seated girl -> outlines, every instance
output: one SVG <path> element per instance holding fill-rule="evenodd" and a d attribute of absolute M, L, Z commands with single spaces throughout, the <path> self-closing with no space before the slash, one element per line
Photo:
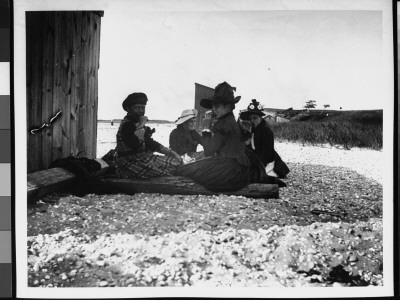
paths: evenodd
<path fill-rule="evenodd" d="M 268 176 L 279 177 L 283 178 L 288 174 L 289 170 L 285 163 L 281 159 L 274 149 L 274 136 L 273 132 L 267 123 L 263 118 L 265 114 L 262 107 L 259 102 L 254 98 L 247 108 L 247 110 L 240 113 L 240 119 L 244 122 L 249 122 L 251 126 L 251 130 L 252 134 L 249 140 L 248 148 L 255 152 L 265 167 L 266 172 Z"/>
<path fill-rule="evenodd" d="M 145 113 L 145 107 L 148 101 L 147 96 L 143 93 L 132 93 L 123 102 L 122 107 L 128 113 L 121 122 L 117 135 L 117 142 L 115 163 L 116 173 L 119 177 L 125 178 L 140 179 L 161 176 L 172 175 L 177 167 L 181 164 L 181 157 L 174 151 L 165 147 L 151 138 L 152 132 L 150 128 L 144 125 L 147 119 L 144 115 Z M 165 155 L 163 156 L 154 154 L 155 151 Z"/>
<path fill-rule="evenodd" d="M 182 112 L 181 115 L 175 123 L 178 126 L 170 133 L 169 140 L 169 147 L 181 156 L 188 155 L 190 158 L 199 159 L 205 156 L 203 152 L 197 152 L 197 146 L 202 144 L 201 135 L 195 130 L 197 111 L 196 109 L 187 109 Z"/>
<path fill-rule="evenodd" d="M 216 86 L 214 96 L 201 100 L 200 105 L 207 109 L 212 109 L 216 116 L 217 121 L 211 129 L 211 132 L 203 132 L 202 143 L 206 158 L 184 165 L 179 166 L 176 170 L 175 175 L 188 177 L 211 191 L 233 191 L 241 189 L 252 182 L 252 178 L 256 178 L 260 181 L 264 181 L 268 179 L 263 168 L 258 168 L 264 173 L 257 176 L 251 173 L 256 169 L 251 168 L 250 160 L 245 153 L 245 144 L 246 136 L 245 132 L 236 121 L 233 112 L 235 105 L 240 99 L 240 97 L 234 97 L 233 92 L 236 88 L 232 88 L 228 83 L 224 82 Z"/>

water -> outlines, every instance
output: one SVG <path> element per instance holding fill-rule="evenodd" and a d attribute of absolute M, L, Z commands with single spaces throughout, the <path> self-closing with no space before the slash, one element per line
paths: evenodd
<path fill-rule="evenodd" d="M 97 132 L 97 157 L 100 158 L 106 154 L 110 150 L 116 148 L 116 136 L 120 123 L 115 122 L 113 126 L 109 123 L 98 123 Z M 176 124 L 151 124 L 151 123 L 147 125 L 156 130 L 152 138 L 166 147 L 169 147 L 169 136 L 171 131 L 176 128 Z"/>

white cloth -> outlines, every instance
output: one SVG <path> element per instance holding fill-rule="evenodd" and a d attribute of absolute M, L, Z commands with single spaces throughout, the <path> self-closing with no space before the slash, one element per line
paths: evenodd
<path fill-rule="evenodd" d="M 269 176 L 278 177 L 278 176 L 274 171 L 274 167 L 275 161 L 271 161 L 273 162 L 268 163 L 265 168 L 266 174 Z M 254 139 L 254 134 L 252 134 L 251 143 L 252 149 L 255 150 Z"/>
<path fill-rule="evenodd" d="M 143 126 L 138 126 L 136 129 L 135 134 L 139 139 L 142 142 L 144 142 L 145 127 Z"/>
<path fill-rule="evenodd" d="M 136 130 L 134 134 L 137 136 L 140 142 L 141 147 L 145 148 L 144 133 L 145 135 L 145 125 L 140 122 L 139 122 L 135 124 L 136 126 Z"/>
<path fill-rule="evenodd" d="M 274 177 L 278 177 L 278 176 L 274 171 L 274 167 L 275 161 L 268 163 L 265 168 L 266 172 L 267 175 L 270 176 Z"/>
<path fill-rule="evenodd" d="M 191 157 L 186 153 L 185 154 L 181 156 L 183 163 L 184 164 L 186 164 L 196 161 L 196 159 Z"/>

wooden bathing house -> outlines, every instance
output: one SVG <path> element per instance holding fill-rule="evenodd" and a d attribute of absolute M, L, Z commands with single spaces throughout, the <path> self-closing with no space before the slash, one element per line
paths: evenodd
<path fill-rule="evenodd" d="M 28 173 L 47 169 L 52 161 L 70 156 L 82 156 L 96 158 L 98 91 L 98 77 L 100 46 L 100 34 L 102 11 L 35 11 L 26 13 L 26 50 L 27 100 L 27 117 Z M 54 116 L 61 112 L 52 124 L 32 133 L 31 131 L 49 123 Z"/>
<path fill-rule="evenodd" d="M 109 166 L 101 159 L 96 157 L 98 97 L 98 77 L 100 46 L 100 33 L 103 11 L 39 11 L 41 12 L 26 12 L 26 48 L 27 112 L 27 170 L 28 200 L 35 200 L 47 194 L 70 186 L 77 182 L 78 176 L 73 172 L 62 167 L 50 168 L 53 161 L 70 157 L 81 157 L 93 159 L 100 163 L 100 169 L 90 176 L 99 176 L 107 172 Z M 119 179 L 108 176 L 99 178 L 103 183 L 122 193 L 133 194 L 139 192 L 173 194 L 213 194 L 190 180 L 180 177 L 154 178 L 150 180 L 141 180 Z M 254 184 L 232 194 L 256 198 L 278 198 L 278 185 L 254 185 Z M 195 107 L 199 110 L 197 126 L 201 128 L 205 110 L 199 106 L 200 99 L 214 94 L 214 89 L 196 83 Z"/>
<path fill-rule="evenodd" d="M 203 119 L 205 116 L 207 109 L 204 108 L 200 106 L 200 100 L 214 95 L 214 89 L 198 83 L 195 83 L 195 103 L 194 108 L 198 110 L 198 114 L 196 119 L 196 130 L 199 130 L 203 128 Z"/>
<path fill-rule="evenodd" d="M 38 197 L 68 186 L 76 180 L 76 175 L 67 170 L 59 168 L 48 168 L 53 161 L 71 156 L 78 157 L 96 158 L 98 94 L 98 77 L 100 46 L 100 35 L 102 11 L 28 11 L 26 15 L 26 38 L 27 126 L 27 161 L 28 183 L 28 198 Z"/>

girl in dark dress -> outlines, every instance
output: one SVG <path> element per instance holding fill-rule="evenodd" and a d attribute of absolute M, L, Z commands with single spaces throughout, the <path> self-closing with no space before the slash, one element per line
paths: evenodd
<path fill-rule="evenodd" d="M 269 127 L 264 119 L 262 118 L 265 114 L 262 109 L 261 104 L 254 99 L 249 105 L 246 111 L 240 113 L 240 119 L 251 122 L 252 131 L 252 135 L 248 147 L 254 151 L 260 159 L 266 168 L 267 175 L 277 177 L 273 170 L 275 157 L 274 142 L 274 136 L 272 131 Z"/>
<path fill-rule="evenodd" d="M 240 97 L 234 97 L 233 92 L 236 88 L 232 88 L 228 83 L 224 82 L 216 86 L 214 96 L 201 100 L 200 105 L 207 109 L 212 109 L 216 117 L 217 121 L 212 127 L 210 132 L 203 132 L 202 142 L 206 158 L 189 164 L 179 166 L 176 171 L 175 175 L 188 177 L 203 186 L 209 190 L 218 192 L 239 190 L 252 182 L 252 170 L 249 158 L 245 153 L 245 144 L 246 136 L 245 132 L 236 121 L 233 112 L 235 105 L 240 99 Z"/>
<path fill-rule="evenodd" d="M 254 98 L 247 108 L 247 110 L 240 113 L 240 119 L 251 123 L 251 131 L 252 133 L 247 146 L 250 152 L 255 152 L 261 161 L 265 168 L 266 174 L 273 177 L 285 177 L 286 174 L 280 174 L 284 176 L 280 176 L 275 172 L 276 168 L 276 159 L 281 164 L 287 167 L 276 152 L 274 148 L 274 136 L 273 132 L 265 120 L 262 118 L 265 114 L 262 107 L 259 102 Z"/>
<path fill-rule="evenodd" d="M 120 125 L 117 134 L 117 145 L 116 150 L 117 154 L 115 160 L 116 173 L 120 178 L 143 179 L 154 177 L 172 175 L 175 170 L 181 163 L 182 159 L 175 151 L 165 147 L 151 138 L 152 130 L 145 125 L 146 117 L 144 116 L 145 112 L 145 108 L 148 100 L 144 93 L 134 93 L 129 95 L 123 102 L 122 107 L 127 113 Z M 164 154 L 164 156 L 153 154 L 157 152 Z"/>

